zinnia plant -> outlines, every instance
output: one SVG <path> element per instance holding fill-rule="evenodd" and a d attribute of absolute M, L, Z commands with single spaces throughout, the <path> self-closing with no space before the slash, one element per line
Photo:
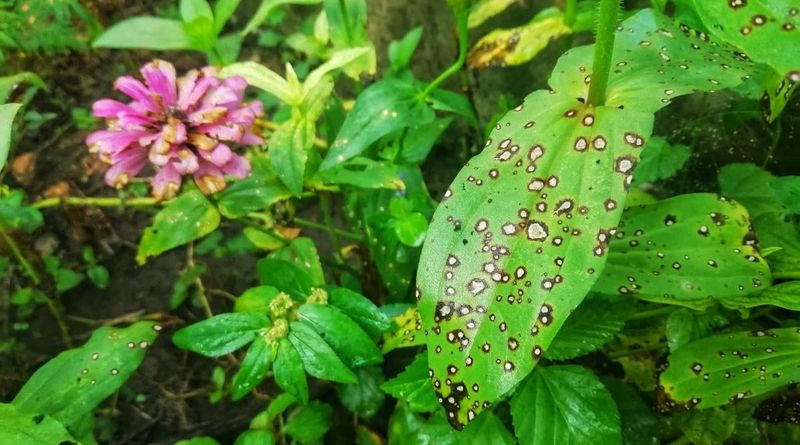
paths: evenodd
<path fill-rule="evenodd" d="M 111 165 L 105 176 L 106 184 L 119 188 L 128 184 L 131 178 L 139 175 L 151 163 L 156 172 L 151 180 L 153 196 L 160 200 L 173 198 L 180 188 L 183 175 L 192 175 L 201 192 L 209 194 L 221 191 L 226 185 L 224 174 L 244 179 L 250 172 L 250 165 L 247 159 L 233 151 L 232 144 L 247 145 L 260 145 L 263 141 L 252 129 L 256 118 L 263 114 L 263 104 L 258 101 L 243 103 L 244 93 L 247 83 L 243 77 L 217 78 L 213 66 L 191 71 L 177 79 L 174 65 L 161 60 L 155 60 L 141 67 L 142 82 L 131 76 L 122 76 L 115 81 L 114 87 L 132 99 L 129 104 L 112 99 L 101 99 L 93 104 L 93 115 L 106 119 L 107 129 L 94 132 L 87 137 L 86 142 L 92 152 L 97 152 L 103 161 Z"/>

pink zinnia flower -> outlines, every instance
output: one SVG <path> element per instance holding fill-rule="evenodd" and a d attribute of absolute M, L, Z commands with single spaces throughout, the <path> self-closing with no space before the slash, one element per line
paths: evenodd
<path fill-rule="evenodd" d="M 247 159 L 236 154 L 228 144 L 257 145 L 263 142 L 259 136 L 251 131 L 255 119 L 263 114 L 263 105 L 259 101 L 243 104 L 243 92 L 248 84 L 243 77 L 217 78 L 215 69 L 210 67 L 191 71 L 177 80 L 174 65 L 161 60 L 155 60 L 140 68 L 144 83 L 130 76 L 119 77 L 113 87 L 131 98 L 132 102 L 126 104 L 112 99 L 101 99 L 93 104 L 93 115 L 107 119 L 107 130 L 96 131 L 87 137 L 86 142 L 92 152 L 97 152 L 103 161 L 111 165 L 105 176 L 106 183 L 117 188 L 123 187 L 150 163 L 155 167 L 156 173 L 151 181 L 153 195 L 159 200 L 173 198 L 180 188 L 182 176 L 191 174 L 201 191 L 207 195 L 225 189 L 224 174 L 244 179 L 250 172 L 250 165 Z"/>

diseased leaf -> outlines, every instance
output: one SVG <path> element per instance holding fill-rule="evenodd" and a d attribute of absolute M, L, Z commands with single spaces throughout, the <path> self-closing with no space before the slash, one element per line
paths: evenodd
<path fill-rule="evenodd" d="M 400 348 L 417 346 L 425 343 L 426 340 L 418 310 L 415 308 L 410 308 L 401 314 L 393 319 L 398 328 L 393 332 L 387 333 L 384 337 L 384 343 L 382 349 L 384 354 L 396 349 Z"/>
<path fill-rule="evenodd" d="M 426 331 L 433 381 L 451 424 L 458 429 L 506 394 L 534 368 L 571 312 L 578 306 L 604 268 L 608 250 L 640 152 L 651 132 L 653 112 L 669 103 L 668 98 L 740 84 L 748 66 L 734 58 L 732 49 L 683 33 L 663 17 L 645 9 L 625 21 L 619 28 L 613 57 L 617 67 L 611 75 L 606 106 L 594 107 L 585 104 L 593 47 L 576 48 L 561 57 L 550 83 L 555 92 L 537 91 L 499 121 L 484 150 L 463 168 L 435 212 L 421 256 L 417 282 L 420 317 Z M 471 389 L 477 384 L 481 392 Z"/>
<path fill-rule="evenodd" d="M 710 408 L 769 393 L 798 381 L 800 374 L 797 364 L 800 359 L 800 331 L 796 328 L 779 328 L 779 329 L 723 334 L 698 340 L 682 347 L 668 357 L 669 363 L 668 368 L 661 375 L 659 380 L 664 392 L 661 404 L 663 408 L 672 409 L 680 407 L 691 408 Z"/>
<path fill-rule="evenodd" d="M 495 66 L 511 66 L 523 64 L 531 60 L 552 41 L 563 35 L 571 34 L 572 30 L 565 24 L 563 13 L 557 8 L 553 7 L 544 10 L 538 14 L 526 25 L 509 29 L 501 29 L 495 30 L 480 39 L 471 50 L 468 57 L 468 66 L 473 69 L 482 69 Z"/>
<path fill-rule="evenodd" d="M 673 176 L 680 170 L 691 155 L 691 148 L 680 144 L 672 145 L 665 138 L 657 136 L 651 138 L 647 143 L 642 153 L 642 157 L 641 161 L 637 167 L 634 182 L 636 185 L 669 178 Z"/>
<path fill-rule="evenodd" d="M 411 84 L 395 79 L 386 79 L 370 86 L 359 95 L 353 108 L 349 114 L 321 166 L 319 170 L 325 170 L 354 157 L 361 153 L 380 138 L 399 129 L 414 124 L 423 124 L 434 120 L 434 113 L 419 97 L 419 91 Z"/>
<path fill-rule="evenodd" d="M 797 87 L 800 82 L 793 80 L 789 77 L 772 72 L 762 86 L 763 92 L 761 99 L 762 109 L 769 122 L 773 122 L 782 112 L 787 104 L 792 98 L 797 90 Z M 797 77 L 800 78 L 800 73 Z"/>
<path fill-rule="evenodd" d="M 430 378 L 428 372 L 428 364 L 425 354 L 420 354 L 399 374 L 381 385 L 381 389 L 395 398 L 408 404 L 409 409 L 416 412 L 431 412 L 436 410 L 438 403 L 436 396 L 430 384 Z"/>
<path fill-rule="evenodd" d="M 795 0 L 746 0 L 716 1 L 694 0 L 695 10 L 705 26 L 712 34 L 739 47 L 754 61 L 769 65 L 779 73 L 788 77 L 795 82 L 800 81 L 800 33 L 797 29 L 800 25 L 800 7 Z"/>
<path fill-rule="evenodd" d="M 77 443 L 63 426 L 59 422 L 48 416 L 44 416 L 38 413 L 26 413 L 18 411 L 14 405 L 0 403 L 0 443 L 9 444 L 40 445 L 51 445 L 55 444 L 64 445 Z"/>
<path fill-rule="evenodd" d="M 601 277 L 595 285 L 594 291 L 609 294 L 632 295 L 648 301 L 680 305 L 700 310 L 717 302 L 732 307 L 740 306 L 733 299 L 750 295 L 771 284 L 770 269 L 756 247 L 757 243 L 746 210 L 735 202 L 710 194 L 682 195 L 652 204 L 626 209 L 610 248 L 609 260 Z"/>
<path fill-rule="evenodd" d="M 795 311 L 800 311 L 800 281 L 790 281 L 783 283 L 774 285 L 757 294 L 745 297 L 732 299 L 728 302 L 728 306 L 747 308 L 766 305 L 774 306 Z"/>
<path fill-rule="evenodd" d="M 184 193 L 157 213 L 151 226 L 145 229 L 137 251 L 136 260 L 139 265 L 144 264 L 149 257 L 157 256 L 166 251 L 202 237 L 212 232 L 220 225 L 220 214 L 204 195 L 196 190 L 191 190 Z"/>
<path fill-rule="evenodd" d="M 614 400 L 599 380 L 591 371 L 576 365 L 538 367 L 522 385 L 511 400 L 511 411 L 514 422 L 515 431 L 521 445 L 532 445 L 560 443 L 567 443 L 577 445 L 610 444 L 621 444 L 620 417 Z"/>
<path fill-rule="evenodd" d="M 515 1 L 513 0 L 478 0 L 473 2 L 470 12 L 468 24 L 469 28 L 477 27 L 490 18 L 502 12 Z"/>
<path fill-rule="evenodd" d="M 155 340 L 160 329 L 155 323 L 142 321 L 122 329 L 106 327 L 96 330 L 87 343 L 80 347 L 63 352 L 49 361 L 35 372 L 25 384 L 11 403 L 21 412 L 47 415 L 68 427 L 96 408 L 101 402 L 118 390 L 140 365 L 147 349 Z"/>
<path fill-rule="evenodd" d="M 628 302 L 610 303 L 596 299 L 590 299 L 579 306 L 566 322 L 555 338 L 546 354 L 547 358 L 553 360 L 564 360 L 577 357 L 598 349 L 614 338 L 624 326 L 627 318 L 635 312 L 635 307 Z"/>

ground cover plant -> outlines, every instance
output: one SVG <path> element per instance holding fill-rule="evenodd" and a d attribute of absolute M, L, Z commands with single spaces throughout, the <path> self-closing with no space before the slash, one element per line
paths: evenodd
<path fill-rule="evenodd" d="M 567 0 L 557 1 L 465 0 L 393 2 L 389 0 L 168 0 L 147 2 L 10 0 L 0 3 L 0 163 L 0 331 L 0 443 L 39 444 L 529 444 L 790 444 L 800 442 L 800 182 L 797 146 L 800 133 L 800 3 L 793 0 Z"/>

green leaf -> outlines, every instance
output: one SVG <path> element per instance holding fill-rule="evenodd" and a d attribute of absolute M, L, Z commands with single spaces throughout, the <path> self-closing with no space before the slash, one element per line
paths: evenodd
<path fill-rule="evenodd" d="M 239 435 L 233 445 L 275 445 L 276 443 L 275 435 L 272 431 L 262 430 L 255 430 L 251 429 L 243 432 Z"/>
<path fill-rule="evenodd" d="M 603 274 L 594 287 L 594 291 L 608 294 L 633 295 L 644 300 L 702 309 L 717 302 L 733 307 L 739 306 L 734 299 L 755 293 L 772 282 L 768 265 L 757 250 L 755 238 L 746 209 L 734 202 L 711 194 L 682 195 L 652 204 L 627 208 L 618 226 L 618 231 L 611 245 L 609 259 Z"/>
<path fill-rule="evenodd" d="M 728 324 L 729 320 L 722 315 L 714 312 L 704 313 L 692 311 L 684 308 L 680 308 L 671 312 L 667 318 L 666 329 L 665 333 L 670 351 L 673 352 L 677 350 L 681 347 L 693 341 L 710 335 L 714 329 Z"/>
<path fill-rule="evenodd" d="M 189 291 L 199 277 L 207 271 L 207 266 L 203 264 L 195 264 L 181 272 L 177 280 L 173 283 L 172 292 L 170 299 L 170 308 L 174 309 L 179 307 L 189 296 Z"/>
<path fill-rule="evenodd" d="M 200 238 L 212 232 L 220 225 L 220 214 L 203 194 L 196 190 L 190 190 L 180 196 L 157 213 L 151 226 L 145 229 L 137 253 L 136 260 L 140 265 L 145 263 L 149 257 L 156 256 L 166 251 Z"/>
<path fill-rule="evenodd" d="M 322 0 L 262 0 L 258 9 L 241 32 L 242 36 L 250 33 L 257 29 L 269 16 L 272 11 L 278 7 L 285 5 L 297 4 L 298 5 L 312 5 L 322 3 Z"/>
<path fill-rule="evenodd" d="M 299 408 L 290 415 L 287 420 L 283 431 L 299 443 L 304 444 L 311 444 L 321 440 L 333 424 L 333 409 L 328 405 L 318 401 L 313 401 Z"/>
<path fill-rule="evenodd" d="M 321 379 L 342 383 L 352 384 L 357 382 L 357 378 L 326 341 L 308 324 L 302 321 L 298 321 L 291 324 L 288 338 L 299 354 L 305 369 L 308 374 Z"/>
<path fill-rule="evenodd" d="M 657 445 L 661 443 L 659 439 L 659 422 L 649 405 L 643 401 L 640 395 L 632 386 L 610 378 L 605 378 L 601 381 L 612 396 L 620 413 L 623 444 L 628 445 Z"/>
<path fill-rule="evenodd" d="M 787 212 L 788 208 L 782 204 L 773 185 L 778 179 L 770 173 L 753 164 L 745 163 L 737 163 L 724 166 L 719 173 L 720 190 L 723 195 L 737 201 L 746 207 L 752 218 L 756 218 L 769 213 L 782 213 Z"/>
<path fill-rule="evenodd" d="M 438 402 L 435 394 L 430 384 L 430 378 L 428 372 L 428 364 L 425 354 L 420 354 L 399 374 L 381 385 L 381 389 L 391 396 L 408 404 L 409 409 L 416 412 L 434 412 L 438 406 Z"/>
<path fill-rule="evenodd" d="M 354 321 L 366 332 L 373 337 L 378 336 L 390 329 L 392 325 L 391 321 L 377 306 L 364 296 L 347 288 L 335 288 L 329 292 L 329 304 L 334 307 L 338 308 Z"/>
<path fill-rule="evenodd" d="M 336 308 L 318 304 L 304 304 L 297 312 L 298 319 L 308 324 L 334 350 L 336 354 L 348 367 L 353 368 L 381 363 L 383 359 L 381 352 L 366 332 L 363 331 L 357 323 Z"/>
<path fill-rule="evenodd" d="M 460 436 L 465 440 L 458 442 L 466 445 L 481 445 L 490 443 L 500 445 L 515 445 L 518 443 L 499 418 L 494 413 L 490 412 L 482 416 L 466 428 Z"/>
<path fill-rule="evenodd" d="M 222 400 L 226 381 L 226 374 L 224 369 L 220 366 L 215 366 L 212 370 L 210 381 L 212 388 L 208 395 L 208 400 L 210 404 L 215 404 Z"/>
<path fill-rule="evenodd" d="M 511 408 L 516 434 L 522 445 L 565 443 L 577 445 L 586 444 L 621 444 L 620 418 L 614 401 L 604 386 L 592 372 L 579 366 L 566 365 L 558 366 L 538 367 L 519 389 L 511 401 Z"/>
<path fill-rule="evenodd" d="M 0 228 L 3 230 L 21 230 L 27 233 L 31 233 L 43 224 L 43 216 L 39 210 L 31 207 L 27 207 L 24 203 L 25 199 L 25 193 L 21 190 L 13 190 L 9 195 L 0 198 Z"/>
<path fill-rule="evenodd" d="M 769 65 L 779 73 L 790 78 L 794 75 L 794 82 L 800 81 L 800 34 L 797 29 L 800 25 L 797 4 L 792 0 L 749 0 L 741 2 L 714 2 L 694 0 L 694 8 L 704 25 L 711 33 L 743 50 L 752 60 Z"/>
<path fill-rule="evenodd" d="M 0 104 L 0 168 L 5 166 L 10 148 L 11 140 L 11 133 L 13 126 L 14 118 L 22 105 L 13 103 L 11 104 Z"/>
<path fill-rule="evenodd" d="M 200 18 L 208 19 L 213 21 L 214 18 L 212 9 L 207 0 L 180 0 L 179 5 L 179 9 L 183 22 L 190 22 Z"/>
<path fill-rule="evenodd" d="M 340 400 L 345 407 L 351 412 L 362 418 L 371 418 L 381 407 L 385 399 L 385 394 L 381 390 L 380 385 L 383 384 L 385 379 L 380 368 L 376 367 L 365 367 L 354 370 L 358 379 L 358 383 L 350 385 L 338 385 L 337 390 Z"/>
<path fill-rule="evenodd" d="M 303 360 L 298 351 L 289 340 L 281 338 L 273 367 L 274 379 L 278 386 L 299 401 L 304 404 L 308 403 L 308 386 L 304 369 Z"/>
<path fill-rule="evenodd" d="M 300 301 L 304 301 L 311 291 L 313 284 L 312 278 L 304 268 L 299 267 L 292 262 L 273 258 L 265 258 L 257 261 L 257 272 L 261 282 L 263 285 L 272 286 L 282 291 L 287 293 L 295 299 Z"/>
<path fill-rule="evenodd" d="M 366 23 L 367 19 L 367 6 L 365 0 L 324 0 L 324 6 L 330 30 L 330 37 L 335 47 L 349 47 L 358 46 L 367 41 Z"/>
<path fill-rule="evenodd" d="M 223 29 L 228 20 L 232 17 L 239 5 L 240 0 L 217 0 L 215 3 L 213 12 L 215 33 L 219 34 Z"/>
<path fill-rule="evenodd" d="M 344 67 L 371 52 L 375 50 L 370 47 L 357 47 L 344 49 L 334 52 L 327 61 L 310 72 L 303 83 L 304 99 L 307 103 L 309 99 L 309 94 L 318 87 L 323 78 L 327 77 L 330 72 Z"/>
<path fill-rule="evenodd" d="M 173 337 L 173 342 L 180 348 L 190 350 L 209 357 L 218 357 L 232 352 L 253 341 L 259 333 L 271 325 L 267 315 L 253 312 L 237 312 L 220 314 L 178 330 Z"/>
<path fill-rule="evenodd" d="M 661 375 L 659 381 L 664 390 L 664 407 L 671 408 L 678 406 L 698 408 L 710 408 L 769 393 L 799 380 L 800 370 L 796 365 L 800 359 L 800 335 L 797 328 L 781 328 L 767 331 L 739 332 L 707 337 L 684 346 L 668 356 L 669 366 Z"/>
<path fill-rule="evenodd" d="M 67 431 L 62 424 L 46 415 L 20 412 L 12 405 L 0 403 L 0 443 L 9 444 L 32 445 L 45 445 L 77 443 Z"/>
<path fill-rule="evenodd" d="M 181 50 L 192 49 L 200 49 L 195 47 L 190 36 L 186 33 L 182 22 L 163 18 L 142 16 L 124 20 L 115 24 L 109 28 L 92 43 L 93 47 L 103 47 L 121 49 Z"/>
<path fill-rule="evenodd" d="M 267 375 L 271 366 L 273 353 L 266 338 L 262 336 L 257 336 L 249 348 L 246 355 L 242 361 L 240 369 L 233 377 L 231 392 L 231 397 L 233 401 L 240 400 L 262 382 Z"/>
<path fill-rule="evenodd" d="M 397 168 L 390 164 L 374 161 L 365 157 L 356 157 L 348 161 L 328 169 L 317 172 L 314 179 L 325 184 L 351 185 L 362 188 L 381 188 L 397 190 L 403 190 L 405 186 L 403 182 L 398 175 Z"/>
<path fill-rule="evenodd" d="M 108 270 L 104 266 L 100 265 L 94 265 L 87 268 L 86 274 L 95 286 L 100 289 L 104 289 L 108 287 L 110 276 Z"/>
<path fill-rule="evenodd" d="M 241 218 L 249 213 L 263 210 L 280 201 L 290 198 L 292 194 L 275 175 L 260 175 L 256 172 L 244 180 L 235 181 L 222 192 L 216 195 L 220 213 L 226 217 L 232 219 Z"/>
<path fill-rule="evenodd" d="M 106 327 L 96 330 L 87 343 L 82 346 L 61 353 L 37 370 L 28 380 L 11 403 L 21 412 L 47 415 L 68 427 L 93 410 L 104 400 L 119 389 L 136 370 L 143 360 L 146 350 L 155 340 L 160 327 L 151 322 L 139 322 L 122 329 Z"/>
<path fill-rule="evenodd" d="M 269 143 L 269 158 L 272 166 L 279 177 L 293 195 L 298 195 L 302 193 L 306 166 L 308 159 L 308 150 L 312 149 L 315 135 L 315 127 L 314 122 L 299 115 L 297 115 L 282 125 L 272 134 Z"/>
<path fill-rule="evenodd" d="M 400 157 L 403 162 L 411 164 L 423 162 L 428 156 L 432 148 L 452 122 L 452 118 L 436 119 L 427 125 L 414 125 L 410 127 L 408 133 L 404 139 Z"/>
<path fill-rule="evenodd" d="M 311 278 L 312 286 L 321 286 L 325 284 L 324 273 L 316 246 L 312 239 L 305 237 L 299 237 L 294 239 L 287 245 L 269 255 L 269 258 L 273 258 L 290 262 L 303 269 Z"/>
<path fill-rule="evenodd" d="M 744 307 L 752 307 L 766 305 L 774 306 L 795 311 L 800 311 L 800 281 L 790 281 L 783 283 L 774 285 L 755 295 L 749 296 L 746 298 L 736 299 L 730 303 L 733 305 Z"/>
<path fill-rule="evenodd" d="M 553 7 L 543 10 L 525 25 L 508 29 L 497 29 L 482 37 L 473 47 L 468 56 L 468 66 L 473 69 L 482 69 L 495 66 L 511 66 L 523 64 L 533 59 L 553 40 L 573 32 L 565 22 L 564 16 L 558 8 Z"/>
<path fill-rule="evenodd" d="M 390 43 L 388 50 L 388 55 L 391 72 L 398 73 L 409 68 L 410 61 L 419 43 L 424 29 L 420 26 L 413 29 L 400 39 Z"/>
<path fill-rule="evenodd" d="M 331 168 L 360 154 L 380 138 L 406 126 L 430 122 L 434 117 L 434 113 L 419 97 L 419 93 L 414 86 L 396 79 L 386 79 L 370 86 L 357 97 L 354 107 L 348 115 L 341 129 L 321 166 L 320 170 Z"/>
<path fill-rule="evenodd" d="M 579 306 L 566 322 L 555 338 L 546 356 L 550 360 L 563 360 L 575 358 L 600 348 L 614 338 L 623 328 L 628 317 L 634 313 L 636 307 L 627 302 L 610 303 L 597 299 L 590 299 Z"/>
<path fill-rule="evenodd" d="M 419 213 L 412 213 L 394 221 L 394 226 L 395 232 L 399 241 L 406 245 L 414 247 L 422 245 L 428 228 L 428 221 L 425 216 Z"/>
<path fill-rule="evenodd" d="M 722 443 L 726 443 L 737 427 L 736 423 L 736 412 L 733 410 L 727 410 L 716 408 L 711 409 L 699 410 L 678 413 L 674 419 L 675 427 L 682 432 L 690 443 L 698 445 L 717 445 Z"/>
<path fill-rule="evenodd" d="M 280 291 L 274 287 L 270 286 L 259 286 L 248 289 L 237 298 L 234 304 L 234 312 L 253 312 L 265 314 L 269 313 L 270 309 L 270 304 L 278 295 Z"/>
<path fill-rule="evenodd" d="M 656 136 L 650 139 L 647 143 L 642 153 L 642 157 L 641 161 L 637 167 L 634 183 L 639 184 L 656 181 L 669 178 L 675 175 L 683 166 L 691 155 L 691 149 L 684 145 L 679 144 L 675 145 L 670 144 L 665 138 Z"/>
<path fill-rule="evenodd" d="M 273 95 L 283 102 L 290 105 L 299 106 L 302 102 L 302 92 L 290 85 L 288 81 L 278 74 L 261 64 L 254 62 L 242 62 L 229 65 L 223 68 L 219 73 L 220 77 L 226 78 L 233 76 L 240 76 L 245 78 L 249 85 L 259 88 Z"/>

